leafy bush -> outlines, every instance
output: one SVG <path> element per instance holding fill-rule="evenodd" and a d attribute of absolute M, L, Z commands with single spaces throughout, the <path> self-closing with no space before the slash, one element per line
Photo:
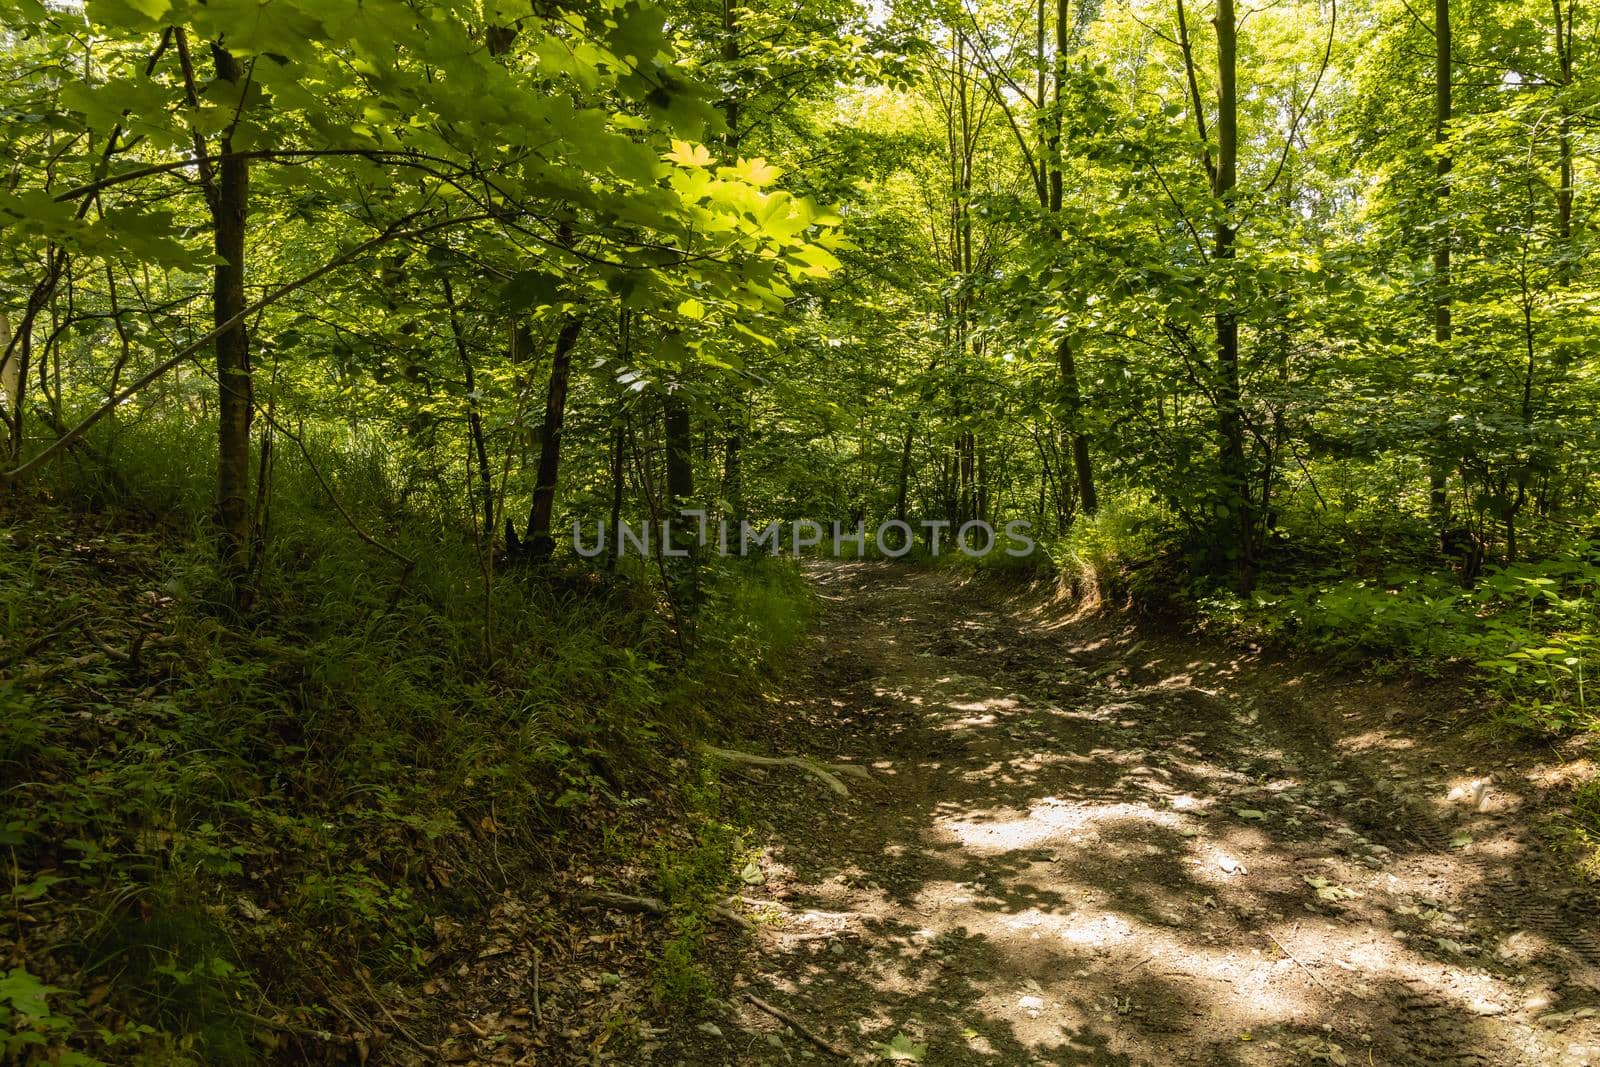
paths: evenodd
<path fill-rule="evenodd" d="M 1591 562 L 1594 550 L 1584 542 L 1559 559 L 1507 568 L 1489 574 L 1475 594 L 1481 627 L 1460 636 L 1463 649 L 1501 692 L 1506 722 L 1545 734 L 1600 727 L 1594 683 L 1600 672 L 1600 568 Z"/>
<path fill-rule="evenodd" d="M 1249 597 L 1216 591 L 1199 599 L 1202 617 L 1211 626 L 1315 653 L 1337 665 L 1382 670 L 1396 668 L 1432 670 L 1451 660 L 1467 665 L 1500 697 L 1500 720 L 1508 726 L 1545 734 L 1597 729 L 1595 678 L 1600 671 L 1600 570 L 1590 543 L 1579 541 L 1547 560 L 1490 569 L 1470 591 L 1448 576 L 1392 569 L 1380 578 L 1335 578 L 1292 584 L 1264 585 Z"/>
<path fill-rule="evenodd" d="M 1125 494 L 1108 497 L 1094 516 L 1080 516 L 1061 538 L 1045 546 L 1054 567 L 1088 590 L 1109 594 L 1142 593 L 1165 602 L 1173 590 L 1161 588 L 1163 578 L 1151 572 L 1165 572 L 1176 533 L 1170 517 L 1158 506 Z"/>
<path fill-rule="evenodd" d="M 701 966 L 712 910 L 736 882 L 735 872 L 749 857 L 750 850 L 743 830 L 723 818 L 718 791 L 708 777 L 686 788 L 685 807 L 692 817 L 691 842 L 659 842 L 654 853 L 656 880 L 669 911 L 667 922 L 669 936 L 655 962 L 655 998 L 683 1011 L 703 1008 L 715 987 Z"/>

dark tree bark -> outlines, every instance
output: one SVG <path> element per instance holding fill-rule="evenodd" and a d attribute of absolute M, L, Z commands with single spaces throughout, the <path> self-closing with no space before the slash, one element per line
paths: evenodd
<path fill-rule="evenodd" d="M 1448 217 L 1449 177 L 1454 163 L 1447 146 L 1453 107 L 1452 42 L 1449 0 L 1435 0 L 1435 114 L 1434 141 L 1437 152 L 1434 193 L 1436 229 L 1433 252 L 1434 316 L 1434 339 L 1442 352 L 1452 338 L 1451 255 L 1452 229 Z M 1430 471 L 1430 512 L 1436 524 L 1442 526 L 1448 522 L 1447 470 L 1443 460 L 1436 458 Z"/>
<path fill-rule="evenodd" d="M 745 518 L 743 494 L 743 424 L 736 426 L 724 442 L 723 471 L 723 493 L 730 519 L 736 524 Z"/>
<path fill-rule="evenodd" d="M 729 164 L 737 161 L 741 145 L 741 108 L 740 91 L 731 72 L 741 55 L 735 0 L 722 0 L 722 59 L 728 67 L 727 79 L 730 89 L 720 104 L 727 128 L 723 141 Z M 736 412 L 724 442 L 723 473 L 723 495 L 732 521 L 736 524 L 744 519 L 742 472 L 742 458 L 745 426 L 742 398 L 737 398 L 734 407 Z"/>
<path fill-rule="evenodd" d="M 1572 117 L 1567 102 L 1563 99 L 1557 133 L 1558 167 L 1558 187 L 1556 191 L 1557 221 L 1557 235 L 1563 256 L 1570 257 L 1571 251 L 1574 175 Z M 1561 86 L 1565 89 L 1573 84 L 1574 48 L 1572 34 L 1575 0 L 1570 0 L 1564 11 L 1561 0 L 1552 0 L 1555 25 L 1555 44 Z M 1573 264 L 1569 258 L 1564 261 L 1558 276 L 1563 286 L 1571 283 Z"/>
<path fill-rule="evenodd" d="M 565 408 L 570 378 L 571 355 L 583 328 L 583 318 L 570 313 L 565 319 L 557 336 L 547 390 L 543 430 L 534 491 L 525 539 L 526 551 L 535 560 L 549 559 L 554 547 L 551 526 L 558 480 Z"/>
<path fill-rule="evenodd" d="M 217 515 L 221 561 L 226 573 L 241 577 L 248 569 L 252 519 L 250 499 L 251 469 L 251 432 L 254 402 L 247 327 L 242 318 L 219 333 L 214 346 L 219 387 L 219 471 Z M 245 307 L 245 260 L 249 183 L 249 160 L 233 151 L 231 133 L 221 137 L 215 165 L 215 179 L 208 196 L 214 231 L 214 249 L 220 261 L 215 268 L 213 284 L 214 322 L 219 329 L 239 316 Z M 237 59 L 220 44 L 211 49 L 218 79 L 237 86 L 243 73 Z"/>
<path fill-rule="evenodd" d="M 1082 512 L 1091 516 L 1099 509 L 1089 439 L 1083 424 L 1083 399 L 1071 334 L 1064 332 L 1057 342 L 1056 351 L 1062 412 L 1066 438 L 1070 445 Z M 1059 217 L 1063 204 L 1063 163 L 1061 159 L 1064 121 L 1062 96 L 1065 88 L 1067 55 L 1069 0 L 1057 0 L 1055 18 L 1054 106 L 1045 162 L 1049 171 L 1047 208 L 1050 213 L 1053 239 L 1059 244 L 1062 234 Z M 1042 36 L 1044 0 L 1040 0 L 1040 31 Z M 1043 98 L 1041 69 L 1041 104 Z"/>
<path fill-rule="evenodd" d="M 895 513 L 895 518 L 902 523 L 907 520 L 908 492 L 913 447 L 915 435 L 915 426 L 907 428 L 904 438 L 898 474 Z"/>
<path fill-rule="evenodd" d="M 675 511 L 687 507 L 693 496 L 692 433 L 690 412 L 686 401 L 681 395 L 674 393 L 667 396 L 664 403 L 664 428 L 666 448 L 666 487 L 669 506 Z"/>
<path fill-rule="evenodd" d="M 620 555 L 620 526 L 625 493 L 625 467 L 624 462 L 628 431 L 627 414 L 625 409 L 618 412 L 613 436 L 610 472 L 612 492 L 608 527 L 606 533 L 608 540 L 607 571 L 614 571 Z"/>
<path fill-rule="evenodd" d="M 468 429 L 477 465 L 481 514 L 481 535 L 485 548 L 492 545 L 495 535 L 495 504 L 492 479 L 477 389 L 475 369 L 460 320 L 450 280 L 447 276 L 443 280 L 443 292 L 449 315 L 452 334 L 459 359 L 463 369 L 467 403 Z"/>

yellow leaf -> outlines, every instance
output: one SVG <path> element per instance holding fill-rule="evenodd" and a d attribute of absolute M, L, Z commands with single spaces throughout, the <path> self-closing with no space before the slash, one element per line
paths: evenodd
<path fill-rule="evenodd" d="M 709 150 L 702 145 L 694 144 L 685 141 L 673 140 L 673 151 L 666 154 L 665 158 L 670 161 L 686 167 L 708 167 L 714 160 Z"/>
<path fill-rule="evenodd" d="M 782 173 L 781 169 L 767 163 L 764 159 L 758 157 L 753 159 L 740 159 L 734 170 L 736 174 L 753 184 L 759 186 L 765 185 L 777 179 Z"/>

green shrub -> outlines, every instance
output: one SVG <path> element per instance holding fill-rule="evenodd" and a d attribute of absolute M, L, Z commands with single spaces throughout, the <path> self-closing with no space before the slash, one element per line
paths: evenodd
<path fill-rule="evenodd" d="M 722 818 L 716 790 L 706 782 L 686 788 L 686 808 L 692 820 L 691 842 L 658 842 L 655 854 L 656 881 L 669 911 L 667 919 L 668 937 L 655 962 L 655 997 L 680 1010 L 695 1011 L 704 1007 L 715 987 L 701 965 L 712 911 L 737 883 L 737 870 L 751 858 L 745 832 Z"/>
<path fill-rule="evenodd" d="M 1453 575 L 1426 574 L 1393 567 L 1375 578 L 1332 577 L 1289 584 L 1264 583 L 1250 597 L 1215 591 L 1198 598 L 1201 619 L 1210 627 L 1311 652 L 1336 665 L 1382 671 L 1398 668 L 1431 671 L 1453 661 L 1469 666 L 1499 699 L 1498 721 L 1515 729 L 1547 735 L 1600 728 L 1594 682 L 1600 670 L 1600 571 L 1588 542 L 1575 542 L 1548 560 L 1490 569 L 1471 590 L 1462 589 Z"/>

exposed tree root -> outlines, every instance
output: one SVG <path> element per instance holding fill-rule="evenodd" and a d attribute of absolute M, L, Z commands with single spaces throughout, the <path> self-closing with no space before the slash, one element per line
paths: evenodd
<path fill-rule="evenodd" d="M 754 754 L 703 744 L 699 748 L 709 754 L 732 763 L 760 766 L 786 766 L 798 769 L 819 779 L 839 796 L 849 797 L 849 790 L 839 778 L 841 774 L 848 775 L 871 782 L 871 775 L 865 768 L 858 765 L 837 763 L 824 765 L 801 756 L 772 757 Z"/>
<path fill-rule="evenodd" d="M 837 1057 L 847 1060 L 852 1059 L 853 1055 L 848 1049 L 825 1038 L 811 1030 L 786 1011 L 782 1010 L 747 991 L 743 997 L 757 1008 L 791 1027 L 798 1034 L 813 1044 Z"/>
<path fill-rule="evenodd" d="M 581 895 L 581 899 L 625 911 L 630 911 L 665 917 L 670 911 L 669 906 L 659 898 L 638 896 L 605 890 L 592 890 Z M 751 921 L 722 905 L 713 905 L 708 910 L 711 915 L 732 925 L 747 929 L 752 927 Z"/>

